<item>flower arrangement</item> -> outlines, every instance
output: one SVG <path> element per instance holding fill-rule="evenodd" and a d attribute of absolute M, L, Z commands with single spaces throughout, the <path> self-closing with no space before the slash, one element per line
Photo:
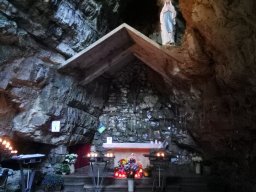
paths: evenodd
<path fill-rule="evenodd" d="M 119 160 L 118 163 L 118 167 L 115 168 L 115 175 L 116 177 L 127 178 L 141 178 L 143 174 L 142 165 L 141 163 L 137 162 L 136 162 L 135 158 L 130 158 L 129 160 L 123 159 Z"/>
<path fill-rule="evenodd" d="M 75 163 L 78 156 L 77 154 L 72 153 L 70 154 L 66 154 L 65 156 L 64 163 L 70 164 L 74 164 Z"/>
<path fill-rule="evenodd" d="M 42 181 L 41 185 L 45 190 L 46 191 L 56 191 L 59 187 L 59 189 L 63 186 L 64 182 L 64 180 L 62 176 L 60 175 L 52 174 L 48 174 L 46 175 L 45 175 Z"/>

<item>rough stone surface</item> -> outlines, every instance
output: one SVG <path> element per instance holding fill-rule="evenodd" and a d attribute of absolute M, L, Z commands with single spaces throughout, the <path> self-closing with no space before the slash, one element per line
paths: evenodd
<path fill-rule="evenodd" d="M 155 86 L 162 90 L 171 102 L 179 106 L 179 114 L 188 132 L 200 147 L 200 151 L 206 160 L 212 163 L 213 170 L 223 177 L 232 192 L 243 189 L 248 192 L 255 191 L 255 179 L 256 157 L 255 130 L 256 124 L 255 81 L 255 24 L 256 16 L 254 12 L 256 5 L 254 0 L 239 1 L 181 0 L 175 3 L 186 23 L 176 22 L 181 29 L 185 28 L 184 36 L 179 36 L 181 44 L 175 47 L 165 47 L 177 61 L 175 69 L 170 66 L 166 68 L 173 80 L 173 88 L 156 82 Z M 43 143 L 60 144 L 70 144 L 87 140 L 84 134 L 91 129 L 95 130 L 104 102 L 106 85 L 102 86 L 96 82 L 89 91 L 79 87 L 74 79 L 56 73 L 56 69 L 61 62 L 89 45 L 120 22 L 118 14 L 123 1 L 93 1 L 54 0 L 52 1 L 0 0 L 0 101 L 1 111 L 0 115 L 1 135 L 14 135 Z M 61 133 L 53 134 L 49 131 L 50 121 L 59 119 L 62 123 Z M 151 106 L 156 102 L 156 97 L 148 96 L 139 107 L 144 108 Z M 108 106 L 108 110 L 115 111 L 118 106 Z M 147 27 L 147 21 L 140 24 L 141 28 Z M 117 137 L 123 132 L 115 132 Z M 134 137 L 129 137 L 132 142 Z"/>
<path fill-rule="evenodd" d="M 63 144 L 70 145 L 81 142 L 90 142 L 98 122 L 98 117 L 103 106 L 104 100 L 104 93 L 107 88 L 106 84 L 96 83 L 93 88 L 86 89 L 79 86 L 73 78 L 63 76 L 56 71 L 59 65 L 65 61 L 65 57 L 69 57 L 89 45 L 109 30 L 108 25 L 100 25 L 99 23 L 106 23 L 108 18 L 102 16 L 103 14 L 112 13 L 115 6 L 115 2 L 105 2 L 97 3 L 93 0 L 81 2 L 77 1 L 10 1 L 2 0 L 0 8 L 0 75 L 1 79 L 0 83 L 1 95 L 1 135 L 10 135 L 32 141 L 56 145 Z M 57 120 L 61 121 L 61 129 L 60 133 L 51 133 L 50 129 L 52 120 Z M 81 10 L 76 8 L 81 6 Z"/>
<path fill-rule="evenodd" d="M 174 103 L 152 84 L 150 75 L 151 76 L 154 72 L 139 60 L 130 64 L 120 71 L 112 81 L 109 93 L 109 97 L 104 106 L 101 116 L 99 117 L 101 126 L 105 126 L 106 130 L 102 133 L 97 132 L 93 142 L 98 150 L 102 151 L 102 145 L 106 140 L 107 137 L 112 137 L 113 142 L 121 143 L 130 142 L 144 142 L 146 143 L 157 140 L 163 142 L 167 142 L 169 146 L 167 148 L 178 156 L 177 163 L 188 163 L 192 155 L 191 153 L 178 147 L 178 146 L 185 145 L 196 148 L 196 145 L 190 136 L 187 131 L 186 123 L 180 115 L 179 106 Z M 158 83 L 163 83 L 163 81 L 159 81 Z"/>
<path fill-rule="evenodd" d="M 74 144 L 83 141 L 88 141 L 88 139 L 85 135 L 97 126 L 99 112 L 103 106 L 103 89 L 98 86 L 99 89 L 96 88 L 90 93 L 83 88 L 78 86 L 73 79 L 61 75 L 56 72 L 56 70 L 59 64 L 56 63 L 63 60 L 58 54 L 48 53 L 44 50 L 43 50 L 37 54 L 32 55 L 26 58 L 20 59 L 13 62 L 12 71 L 9 67 L 9 81 L 7 86 L 10 97 L 9 101 L 5 101 L 4 107 L 7 109 L 7 103 L 10 102 L 17 107 L 12 110 L 16 110 L 16 114 L 11 127 L 8 130 L 12 132 L 16 136 L 39 142 L 56 145 L 65 143 L 68 144 Z M 50 132 L 51 122 L 52 120 L 57 120 L 61 121 L 61 130 L 59 134 L 55 134 Z M 2 76 L 5 75 L 3 70 Z M 1 97 L 6 100 L 4 96 Z"/>

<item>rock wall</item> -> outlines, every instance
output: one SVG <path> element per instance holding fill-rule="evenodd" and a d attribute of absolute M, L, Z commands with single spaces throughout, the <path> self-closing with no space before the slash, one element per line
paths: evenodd
<path fill-rule="evenodd" d="M 182 68 L 188 76 L 193 74 L 194 86 L 199 97 L 195 110 L 197 114 L 192 118 L 188 118 L 188 123 L 192 126 L 191 131 L 193 136 L 202 148 L 206 159 L 209 158 L 214 165 L 213 169 L 218 178 L 221 178 L 223 183 L 214 183 L 215 187 L 225 184 L 228 191 L 238 191 L 242 189 L 245 191 L 254 191 L 255 187 L 253 179 L 256 175 L 251 170 L 255 169 L 256 160 L 255 151 L 255 114 L 256 106 L 253 98 L 255 95 L 255 44 L 255 18 L 254 10 L 256 5 L 254 1 L 249 0 L 243 1 L 223 1 L 219 0 L 215 1 L 194 0 L 189 2 L 181 0 L 180 5 L 181 11 L 187 26 L 184 38 L 184 43 L 182 47 L 179 51 L 184 50 L 183 54 L 184 58 L 189 54 L 190 61 L 183 64 Z M 191 101 L 184 99 L 189 103 Z"/>
<path fill-rule="evenodd" d="M 69 57 L 89 45 L 109 30 L 108 26 L 104 24 L 109 19 L 103 15 L 108 14 L 115 14 L 112 9 L 116 6 L 114 2 L 105 2 L 97 3 L 94 1 L 85 1 L 83 2 L 75 1 L 10 1 L 2 0 L 0 7 L 0 75 L 1 79 L 0 83 L 1 101 L 0 99 L 1 112 L 0 116 L 1 120 L 1 135 L 5 135 L 30 141 L 55 145 L 65 144 L 70 145 L 81 142 L 87 143 L 91 141 L 98 123 L 98 117 L 102 109 L 105 96 L 104 95 L 108 88 L 107 83 L 95 83 L 93 88 L 84 88 L 77 85 L 77 81 L 69 77 L 61 75 L 57 71 L 58 67 Z M 50 128 L 52 120 L 61 120 L 61 129 L 60 133 L 51 133 Z"/>
<path fill-rule="evenodd" d="M 18 53 L 17 46 L 11 46 L 15 41 L 18 45 L 27 47 L 30 46 L 35 46 L 35 43 L 30 41 L 26 41 L 26 39 L 31 39 L 54 50 L 68 57 L 69 57 L 80 51 L 92 43 L 97 39 L 106 33 L 109 29 L 107 23 L 114 23 L 111 25 L 116 25 L 115 20 L 115 10 L 117 6 L 117 2 L 113 1 L 107 1 L 97 2 L 93 0 L 87 1 L 62 1 L 58 0 L 46 1 L 41 1 L 11 0 L 13 1 L 1 0 L 1 17 L 4 21 L 1 27 L 3 30 L 3 35 L 9 38 L 1 38 L 5 43 L 10 44 L 5 50 L 14 49 L 14 56 Z"/>
<path fill-rule="evenodd" d="M 38 52 L 39 53 L 26 58 L 19 59 L 14 62 L 12 71 L 9 70 L 10 74 L 9 78 L 8 90 L 9 96 L 16 107 L 15 111 L 16 113 L 12 123 L 9 127 L 4 129 L 6 134 L 10 133 L 21 138 L 38 142 L 56 145 L 61 144 L 73 144 L 79 142 L 88 142 L 86 135 L 87 133 L 91 133 L 96 126 L 97 126 L 99 114 L 103 106 L 105 89 L 101 86 L 95 85 L 93 93 L 83 88 L 78 86 L 72 78 L 60 75 L 56 72 L 57 68 L 60 63 L 56 63 L 58 58 L 62 58 L 62 59 L 57 61 L 63 61 L 62 57 L 52 54 L 47 63 L 42 60 L 52 53 L 45 51 Z M 60 133 L 51 133 L 50 129 L 52 120 L 57 120 L 61 121 L 61 129 Z M 0 75 L 4 75 L 4 70 Z"/>
<path fill-rule="evenodd" d="M 154 77 L 159 75 L 157 74 L 140 61 L 137 61 L 129 64 L 119 72 L 113 80 L 110 86 L 109 96 L 107 101 L 104 105 L 103 111 L 100 117 L 100 125 L 106 127 L 106 129 L 103 133 L 97 132 L 94 138 L 93 144 L 96 145 L 97 151 L 106 151 L 102 148 L 102 144 L 106 141 L 106 137 L 112 137 L 113 142 L 121 143 L 128 142 L 133 142 L 146 143 L 157 140 L 162 142 L 166 141 L 170 145 L 166 148 L 175 154 L 177 154 L 179 163 L 188 163 L 191 159 L 191 152 L 184 150 L 184 145 L 185 146 L 196 147 L 196 146 L 192 138 L 188 135 L 187 127 L 189 127 L 181 116 L 180 111 L 181 106 L 178 104 L 171 101 L 168 96 L 159 91 L 155 85 L 153 84 L 158 80 Z M 161 84 L 164 80 L 156 82 Z M 183 148 L 178 148 L 181 144 Z"/>

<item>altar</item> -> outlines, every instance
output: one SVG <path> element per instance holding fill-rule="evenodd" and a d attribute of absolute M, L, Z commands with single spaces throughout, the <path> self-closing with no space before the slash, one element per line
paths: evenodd
<path fill-rule="evenodd" d="M 147 154 L 151 152 L 149 151 L 155 149 L 160 149 L 163 147 L 162 143 L 103 143 L 103 148 L 110 149 L 114 154 L 115 155 L 114 164 L 115 167 L 118 166 L 118 161 L 121 159 L 126 159 L 130 157 L 133 152 L 135 158 L 138 162 L 142 163 L 143 167 L 145 167 L 150 164 L 149 160 L 148 158 L 143 156 L 143 154 Z"/>

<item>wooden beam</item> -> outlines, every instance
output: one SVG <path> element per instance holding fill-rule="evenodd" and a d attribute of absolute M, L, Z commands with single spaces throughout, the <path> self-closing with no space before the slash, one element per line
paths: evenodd
<path fill-rule="evenodd" d="M 85 79 L 82 80 L 79 84 L 84 86 L 85 85 L 89 83 L 101 75 L 105 72 L 109 70 L 114 66 L 122 62 L 128 57 L 132 55 L 131 50 L 131 48 L 127 48 L 122 52 L 116 55 L 115 57 L 107 58 L 103 61 L 102 59 L 100 62 L 100 63 L 95 64 L 95 67 L 91 67 L 90 69 L 86 71 L 86 75 Z"/>
<path fill-rule="evenodd" d="M 177 61 L 171 57 L 165 55 L 165 52 L 160 51 L 162 50 L 156 52 L 154 49 L 150 51 L 149 49 L 146 50 L 137 44 L 132 47 L 132 51 L 136 57 L 142 61 L 152 69 L 162 76 L 166 83 L 172 86 L 183 88 L 185 90 L 189 90 L 190 85 L 189 84 L 189 79 L 188 79 L 178 72 L 176 71 L 177 65 Z"/>
<path fill-rule="evenodd" d="M 166 65 L 167 65 L 171 64 L 161 52 L 157 52 L 154 50 L 145 49 L 145 48 L 140 46 L 136 44 L 136 45 L 132 47 L 132 51 L 136 57 L 142 61 L 152 69 L 158 73 L 166 79 L 168 79 L 170 78 L 166 73 L 164 69 Z"/>

